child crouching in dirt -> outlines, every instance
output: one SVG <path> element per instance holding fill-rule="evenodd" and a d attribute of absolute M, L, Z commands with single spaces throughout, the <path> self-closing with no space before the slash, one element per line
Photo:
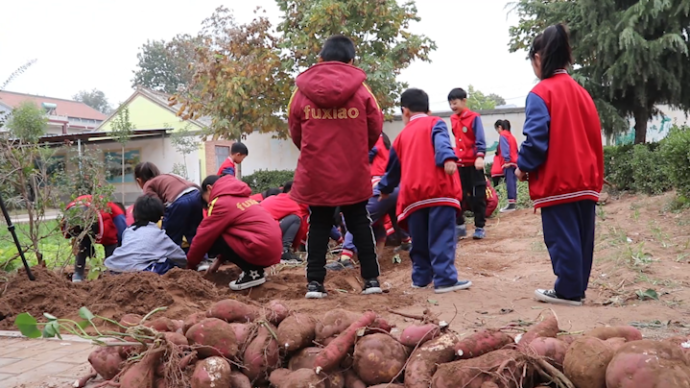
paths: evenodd
<path fill-rule="evenodd" d="M 105 260 L 105 266 L 110 270 L 117 273 L 126 272 L 138 272 L 145 271 L 152 272 L 162 275 L 175 267 L 186 267 L 186 253 L 167 236 L 165 232 L 158 227 L 157 223 L 163 217 L 164 211 L 163 203 L 159 199 L 149 196 L 141 196 L 136 201 L 133 208 L 134 224 L 125 230 L 121 246 L 117 248 L 111 256 Z"/>
<path fill-rule="evenodd" d="M 190 247 L 187 257 L 189 269 L 196 269 L 206 254 L 219 256 L 209 272 L 214 272 L 223 261 L 235 263 L 242 271 L 238 279 L 229 283 L 230 290 L 239 291 L 266 283 L 264 269 L 280 262 L 282 251 L 281 229 L 273 217 L 254 200 L 250 198 L 251 190 L 248 185 L 232 176 L 228 175 L 221 178 L 217 176 L 209 176 L 202 183 L 201 194 L 203 199 L 208 205 L 207 215 L 198 227 L 197 234 Z"/>

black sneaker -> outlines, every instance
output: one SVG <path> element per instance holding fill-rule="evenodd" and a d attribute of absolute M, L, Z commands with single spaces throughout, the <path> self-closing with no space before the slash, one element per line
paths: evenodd
<path fill-rule="evenodd" d="M 281 263 L 290 264 L 301 264 L 305 261 L 301 258 L 301 256 L 296 254 L 290 250 L 285 250 L 287 251 L 284 251 L 281 257 Z"/>
<path fill-rule="evenodd" d="M 581 298 L 571 299 L 567 299 L 562 297 L 557 294 L 555 290 L 551 290 L 537 289 L 535 292 L 535 298 L 540 302 L 557 304 L 573 306 L 582 306 L 583 303 Z"/>
<path fill-rule="evenodd" d="M 248 273 L 242 272 L 239 276 L 237 280 L 230 282 L 229 286 L 231 290 L 235 291 L 239 291 L 258 286 L 263 284 L 266 282 L 264 270 L 260 269 L 261 270 L 252 270 Z"/>
<path fill-rule="evenodd" d="M 340 271 L 346 269 L 354 269 L 355 267 L 352 261 L 353 260 L 348 259 L 342 260 L 344 259 L 341 259 L 334 261 L 326 265 L 325 268 L 330 271 Z"/>
<path fill-rule="evenodd" d="M 365 280 L 364 284 L 364 288 L 362 292 L 362 294 L 366 295 L 377 294 L 382 294 L 383 292 L 380 286 L 380 285 L 379 281 L 375 278 L 371 279 Z"/>
<path fill-rule="evenodd" d="M 305 296 L 306 299 L 322 299 L 327 297 L 327 293 L 323 285 L 316 281 L 311 281 L 307 287 L 307 292 Z"/>
<path fill-rule="evenodd" d="M 509 203 L 508 205 L 500 210 L 500 213 L 508 213 L 517 210 L 516 203 Z"/>

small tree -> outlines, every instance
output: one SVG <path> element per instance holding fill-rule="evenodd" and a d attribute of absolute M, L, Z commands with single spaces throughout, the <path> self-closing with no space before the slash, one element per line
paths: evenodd
<path fill-rule="evenodd" d="M 475 111 L 488 110 L 495 109 L 495 108 L 499 102 L 503 103 L 498 105 L 502 105 L 505 104 L 505 100 L 501 97 L 495 94 L 487 95 L 476 89 L 470 84 L 467 91 L 468 95 L 467 102 L 468 108 Z"/>
<path fill-rule="evenodd" d="M 129 116 L 129 109 L 126 107 L 121 107 L 116 114 L 113 120 L 112 128 L 110 134 L 117 142 L 121 144 L 121 166 L 122 184 L 121 188 L 122 200 L 123 204 L 125 201 L 125 145 L 129 140 L 135 127 L 131 122 Z"/>
<path fill-rule="evenodd" d="M 90 91 L 82 90 L 73 96 L 74 101 L 79 101 L 102 113 L 107 114 L 111 112 L 111 108 L 109 103 L 104 93 L 98 89 L 94 89 Z"/>
<path fill-rule="evenodd" d="M 171 141 L 176 150 L 183 155 L 183 162 L 182 166 L 175 165 L 173 171 L 179 175 L 183 176 L 185 179 L 189 179 L 187 162 L 186 160 L 186 156 L 199 149 L 199 142 L 197 136 L 189 129 L 190 125 L 188 124 L 176 132 L 173 133 L 171 137 Z"/>

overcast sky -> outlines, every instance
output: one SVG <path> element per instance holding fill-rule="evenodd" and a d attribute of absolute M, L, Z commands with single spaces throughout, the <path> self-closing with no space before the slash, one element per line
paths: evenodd
<path fill-rule="evenodd" d="M 216 0 L 197 0 L 193 2 L 149 0 L 96 1 L 92 0 L 32 1 L 3 1 L 0 33 L 0 83 L 19 66 L 34 57 L 38 62 L 6 89 L 12 91 L 70 99 L 78 90 L 98 88 L 104 92 L 113 106 L 129 97 L 132 92 L 131 79 L 137 62 L 136 55 L 141 45 L 148 39 L 169 39 L 178 33 L 198 33 L 202 20 L 210 15 L 218 5 L 223 4 L 232 9 L 240 22 L 251 20 L 255 6 L 264 6 L 275 25 L 279 20 L 279 11 L 273 0 L 226 1 Z M 517 22 L 515 15 L 507 16 L 506 0 L 417 0 L 421 22 L 412 25 L 413 32 L 426 34 L 437 43 L 438 49 L 431 54 L 432 63 L 415 63 L 401 75 L 412 86 L 425 89 L 430 95 L 432 110 L 447 110 L 446 95 L 451 88 L 473 86 L 486 93 L 496 93 L 504 97 L 508 103 L 523 106 L 525 97 L 536 81 L 524 52 L 508 53 L 508 28 Z"/>

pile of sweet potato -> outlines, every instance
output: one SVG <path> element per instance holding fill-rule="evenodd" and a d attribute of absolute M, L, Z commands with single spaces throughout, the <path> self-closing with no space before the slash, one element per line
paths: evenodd
<path fill-rule="evenodd" d="M 181 321 L 173 321 L 166 318 L 145 322 L 138 316 L 126 315 L 119 323 L 128 330 L 124 333 L 136 338 L 142 343 L 113 344 L 95 350 L 88 359 L 96 372 L 114 386 L 133 388 L 191 387 L 196 388 L 240 388 L 263 387 L 288 388 L 428 388 L 505 388 L 534 387 L 603 388 L 690 387 L 690 362 L 686 339 L 680 338 L 664 341 L 643 340 L 639 331 L 631 327 L 608 327 L 595 329 L 578 337 L 560 335 L 557 318 L 551 315 L 516 338 L 500 330 L 484 330 L 462 337 L 432 320 L 410 325 L 398 334 L 393 334 L 391 325 L 374 312 L 354 313 L 343 310 L 333 310 L 318 318 L 292 311 L 282 302 L 274 301 L 261 308 L 229 299 L 214 304 L 207 312 L 194 314 Z"/>

